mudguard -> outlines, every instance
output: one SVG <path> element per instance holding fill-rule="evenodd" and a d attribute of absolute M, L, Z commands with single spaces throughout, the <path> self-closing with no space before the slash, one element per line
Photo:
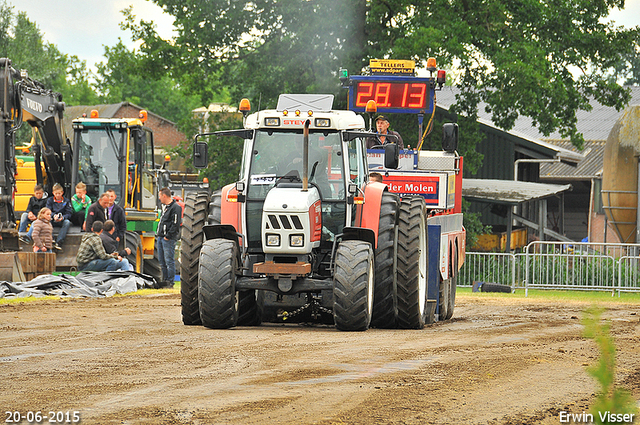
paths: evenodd
<path fill-rule="evenodd" d="M 364 204 L 358 205 L 356 209 L 356 215 L 355 226 L 364 228 L 373 231 L 375 238 L 375 243 L 373 249 L 377 248 L 379 223 L 382 199 L 383 193 L 388 190 L 386 185 L 378 182 L 371 182 L 364 186 Z"/>
<path fill-rule="evenodd" d="M 238 192 L 234 184 L 230 184 L 222 188 L 221 195 L 221 225 L 231 225 L 238 233 L 242 233 L 242 217 L 241 213 L 242 203 L 229 201 L 229 195 L 236 196 Z"/>

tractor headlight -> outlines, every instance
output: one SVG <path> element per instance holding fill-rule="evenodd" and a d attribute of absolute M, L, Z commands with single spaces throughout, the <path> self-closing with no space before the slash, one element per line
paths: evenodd
<path fill-rule="evenodd" d="M 302 235 L 290 235 L 290 246 L 295 247 L 303 247 L 304 245 L 304 236 Z"/>
<path fill-rule="evenodd" d="M 268 126 L 280 126 L 280 118 L 274 117 L 276 118 L 265 118 L 265 125 Z"/>
<path fill-rule="evenodd" d="M 280 235 L 274 234 L 268 234 L 267 236 L 266 234 L 267 240 L 267 246 L 280 246 Z"/>

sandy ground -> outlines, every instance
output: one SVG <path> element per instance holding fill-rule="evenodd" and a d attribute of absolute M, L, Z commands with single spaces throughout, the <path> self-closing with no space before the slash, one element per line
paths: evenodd
<path fill-rule="evenodd" d="M 43 412 L 41 423 L 52 423 L 50 416 L 76 412 L 84 424 L 559 424 L 562 411 L 586 412 L 598 387 L 584 369 L 599 356 L 593 341 L 583 339 L 580 318 L 587 305 L 458 295 L 454 318 L 418 331 L 373 329 L 360 333 L 342 333 L 329 326 L 271 325 L 221 330 L 182 326 L 178 292 L 163 295 L 52 301 L 0 306 L 0 401 L 5 422 L 16 417 L 6 412 Z M 638 306 L 611 304 L 603 315 L 611 321 L 618 351 L 617 383 L 631 390 L 635 398 L 640 400 L 640 315 Z"/>

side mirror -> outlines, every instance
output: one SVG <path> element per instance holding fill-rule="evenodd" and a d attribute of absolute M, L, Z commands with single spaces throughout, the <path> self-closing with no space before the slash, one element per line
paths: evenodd
<path fill-rule="evenodd" d="M 195 168 L 206 168 L 208 164 L 208 144 L 205 142 L 194 142 L 193 160 L 193 164 Z"/>
<path fill-rule="evenodd" d="M 388 143 L 383 146 L 385 154 L 384 163 L 384 167 L 388 169 L 397 169 L 399 164 L 399 146 L 395 143 Z"/>
<path fill-rule="evenodd" d="M 447 152 L 452 153 L 456 151 L 458 146 L 459 135 L 458 130 L 458 125 L 455 123 L 444 123 L 443 126 L 443 130 L 442 149 Z"/>

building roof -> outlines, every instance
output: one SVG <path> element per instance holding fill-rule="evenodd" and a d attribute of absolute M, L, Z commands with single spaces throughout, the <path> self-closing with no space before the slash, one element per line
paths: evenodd
<path fill-rule="evenodd" d="M 606 142 L 606 140 L 589 140 L 584 142 L 584 148 L 581 153 L 586 157 L 575 166 L 562 163 L 552 164 L 541 164 L 540 171 L 540 180 L 589 180 L 594 178 L 598 178 L 602 175 L 603 167 L 603 158 Z M 551 142 L 567 149 L 577 151 L 576 147 L 572 145 L 570 141 L 566 140 L 561 140 Z"/>
<path fill-rule="evenodd" d="M 485 202 L 515 205 L 522 202 L 546 198 L 571 189 L 571 185 L 562 185 L 506 180 L 480 179 L 470 179 L 464 178 L 462 185 L 462 196 L 466 198 Z"/>
<path fill-rule="evenodd" d="M 490 115 L 485 113 L 483 116 L 480 111 L 485 109 L 481 104 L 478 114 L 478 122 L 480 125 L 498 132 L 502 132 L 510 136 L 517 144 L 522 146 L 533 152 L 537 152 L 540 158 L 557 158 L 564 161 L 576 163 L 584 159 L 584 156 L 579 152 L 566 149 L 520 131 L 513 129 L 509 131 L 505 131 L 494 124 L 490 119 Z M 459 89 L 451 87 L 444 87 L 442 90 L 437 92 L 437 107 L 448 111 L 451 106 L 456 102 L 455 95 L 459 93 Z"/>
<path fill-rule="evenodd" d="M 618 111 L 613 107 L 604 106 L 598 103 L 595 99 L 591 99 L 590 103 L 593 109 L 590 111 L 579 110 L 576 114 L 577 122 L 577 131 L 583 134 L 585 140 L 606 140 L 612 127 L 622 114 L 624 110 Z M 539 132 L 538 128 L 533 126 L 532 121 L 529 117 L 520 116 L 515 122 L 514 126 L 510 133 L 521 134 L 530 138 L 547 141 L 554 140 L 563 140 L 562 136 L 556 131 L 548 136 L 546 136 Z M 456 102 L 455 96 L 460 93 L 460 90 L 454 87 L 447 86 L 437 92 L 437 105 L 447 109 Z M 634 105 L 640 104 L 640 86 L 625 86 L 630 90 L 632 98 L 629 104 Z M 478 116 L 480 121 L 492 123 L 491 118 L 491 114 L 485 111 L 486 103 L 479 103 Z"/>

